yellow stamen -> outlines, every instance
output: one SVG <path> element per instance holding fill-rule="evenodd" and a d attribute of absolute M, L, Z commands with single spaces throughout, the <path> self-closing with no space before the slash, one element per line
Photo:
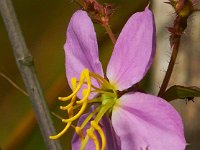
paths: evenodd
<path fill-rule="evenodd" d="M 71 124 L 71 122 L 68 122 L 64 129 L 58 133 L 58 134 L 53 136 L 49 136 L 50 139 L 54 140 L 59 138 L 60 137 L 67 131 Z"/>
<path fill-rule="evenodd" d="M 73 107 L 69 107 L 71 108 L 67 109 L 69 117 L 71 117 L 75 114 L 74 113 L 73 109 L 74 111 Z"/>
<path fill-rule="evenodd" d="M 89 139 L 93 139 L 96 149 L 97 150 L 105 150 L 106 148 L 106 137 L 103 130 L 99 124 L 98 125 L 99 122 L 105 114 L 106 113 L 112 108 L 115 103 L 115 99 L 117 98 L 117 94 L 115 88 L 115 86 L 113 86 L 105 79 L 99 75 L 95 73 L 89 72 L 89 70 L 88 69 L 84 69 L 81 73 L 79 79 L 75 78 L 71 79 L 72 90 L 72 94 L 66 97 L 59 97 L 59 100 L 64 101 L 70 100 L 70 102 L 65 106 L 60 106 L 60 109 L 65 110 L 67 110 L 68 116 L 69 117 L 65 119 L 61 118 L 63 123 L 67 123 L 65 127 L 61 132 L 56 135 L 52 136 L 50 136 L 50 139 L 56 139 L 63 135 L 68 129 L 71 125 L 75 130 L 75 131 L 80 138 L 81 142 L 81 146 L 80 150 L 84 150 L 87 144 Z M 80 126 L 75 126 L 71 123 L 78 119 L 83 114 L 87 107 L 87 105 L 93 104 L 94 103 L 98 103 L 98 105 L 84 120 Z M 89 124 L 90 121 L 90 127 L 86 130 L 86 134 L 84 138 L 83 130 L 85 126 Z M 99 139 L 97 137 L 94 132 L 95 130 L 100 135 L 102 144 L 100 145 Z M 77 95 L 81 90 L 82 92 L 82 99 L 78 100 L 77 99 Z M 95 98 L 90 99 L 90 94 L 94 92 L 98 96 Z M 93 80 L 95 80 L 95 83 L 99 82 L 99 86 L 93 85 Z M 75 114 L 73 113 L 78 112 Z"/>
<path fill-rule="evenodd" d="M 108 81 L 98 74 L 91 72 L 90 71 L 90 76 L 97 80 L 99 83 L 100 81 L 100 85 L 101 84 L 112 89 L 113 89 L 113 88 Z"/>
<path fill-rule="evenodd" d="M 100 136 L 102 141 L 102 145 L 101 150 L 105 150 L 106 146 L 106 138 L 102 129 L 98 124 L 97 122 L 93 121 L 91 121 L 91 126 L 96 130 L 97 130 Z"/>
<path fill-rule="evenodd" d="M 84 137 L 81 127 L 77 127 L 79 126 L 75 127 L 75 131 L 80 138 L 82 142 L 84 139 Z"/>
<path fill-rule="evenodd" d="M 115 88 L 117 87 L 112 86 L 108 81 L 98 74 L 96 74 L 92 72 L 88 73 L 90 74 L 90 76 L 97 80 L 101 85 L 107 88 L 112 89 L 115 94 L 117 94 Z"/>
<path fill-rule="evenodd" d="M 64 129 L 58 133 L 58 134 L 53 136 L 49 136 L 49 138 L 54 140 L 59 138 L 60 137 L 67 131 L 70 126 L 72 122 L 68 122 Z M 73 108 L 72 107 L 68 109 L 69 118 L 70 117 L 74 116 L 73 115 Z M 60 116 L 59 118 L 61 118 Z M 62 118 L 62 120 L 63 120 L 63 119 Z"/>
<path fill-rule="evenodd" d="M 77 83 L 77 79 L 74 77 L 72 78 L 71 79 L 72 90 L 74 91 L 76 88 Z"/>
<path fill-rule="evenodd" d="M 116 95 L 114 93 L 108 92 L 101 90 L 93 90 L 95 91 L 91 91 L 94 92 L 101 93 L 107 95 L 111 97 L 114 97 Z"/>
<path fill-rule="evenodd" d="M 62 101 L 66 101 L 70 99 L 75 95 L 77 94 L 77 93 L 80 89 L 84 83 L 85 75 L 86 77 L 88 73 L 89 75 L 89 73 L 88 69 L 84 69 L 86 70 L 83 70 L 80 76 L 80 80 L 76 88 L 72 93 L 73 94 L 68 95 L 70 96 L 64 97 L 59 97 L 58 99 Z M 75 80 L 73 77 L 72 80 Z"/>
<path fill-rule="evenodd" d="M 77 119 L 83 114 L 85 110 L 87 105 L 87 101 L 85 101 L 82 106 L 79 112 L 74 116 L 68 119 L 62 119 L 62 122 L 68 123 L 66 122 L 71 122 Z"/>
<path fill-rule="evenodd" d="M 73 106 L 73 105 L 76 100 L 76 96 L 75 94 L 72 98 L 70 103 L 66 106 L 60 106 L 61 111 L 62 110 L 66 110 Z M 76 78 L 72 78 L 71 80 L 72 90 L 74 91 L 76 88 L 77 79 Z"/>
<path fill-rule="evenodd" d="M 91 83 L 89 75 L 89 72 L 87 68 L 86 70 L 82 72 L 85 74 L 83 74 L 85 77 L 87 81 L 88 85 L 88 89 L 86 91 L 84 88 L 83 93 L 83 98 L 82 100 L 75 102 L 81 104 L 82 102 L 82 106 L 79 112 L 74 116 L 68 119 L 64 119 L 61 121 L 66 122 L 70 122 L 75 120 L 78 119 L 85 110 L 88 102 L 87 102 L 89 94 L 90 94 L 91 87 Z"/>
<path fill-rule="evenodd" d="M 71 102 L 66 106 L 60 106 L 61 111 L 62 110 L 66 110 L 71 107 L 72 107 L 74 103 L 76 100 L 76 96 L 75 94 L 72 98 Z"/>
<path fill-rule="evenodd" d="M 98 107 L 91 113 L 90 113 L 81 125 L 82 130 L 85 126 L 98 111 L 99 111 L 100 107 Z"/>
<path fill-rule="evenodd" d="M 81 104 L 86 101 L 88 100 L 88 95 L 89 97 L 90 91 L 87 89 L 83 89 L 82 93 L 83 97 L 84 98 L 78 101 L 76 101 L 77 104 Z"/>
<path fill-rule="evenodd" d="M 83 90 L 83 99 L 79 101 L 75 102 L 78 104 L 80 104 L 87 100 L 90 94 L 91 90 L 91 82 L 89 74 L 89 72 L 85 72 L 85 78 L 87 82 L 88 89 L 87 90 Z"/>
<path fill-rule="evenodd" d="M 100 150 L 99 142 L 97 137 L 96 136 L 93 132 L 93 129 L 91 128 L 87 130 L 86 129 L 87 134 L 94 142 L 96 149 L 96 150 Z"/>

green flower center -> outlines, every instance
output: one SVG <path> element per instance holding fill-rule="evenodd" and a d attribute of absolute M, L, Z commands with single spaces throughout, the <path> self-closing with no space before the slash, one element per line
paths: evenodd
<path fill-rule="evenodd" d="M 58 99 L 62 101 L 69 101 L 69 104 L 66 106 L 60 106 L 60 109 L 63 110 L 67 111 L 68 115 L 68 119 L 62 119 L 62 122 L 66 124 L 65 128 L 59 133 L 57 135 L 51 136 L 50 135 L 50 139 L 57 139 L 65 133 L 69 128 L 70 127 L 74 127 L 75 131 L 79 136 L 81 140 L 81 148 L 79 149 L 83 150 L 87 144 L 90 137 L 93 140 L 96 148 L 96 150 L 100 150 L 101 146 L 101 150 L 105 150 L 106 148 L 106 138 L 104 132 L 99 123 L 103 116 L 107 113 L 111 112 L 118 98 L 116 88 L 112 85 L 105 79 L 99 75 L 89 71 L 88 69 L 85 69 L 81 72 L 79 81 L 75 78 L 71 79 L 72 90 L 73 92 L 69 96 L 65 97 L 59 97 Z M 85 111 L 87 107 L 95 103 L 96 103 L 98 104 L 96 108 L 90 113 L 82 123 L 80 126 L 73 125 L 73 122 L 77 120 Z M 90 126 L 86 131 L 86 135 L 83 134 L 83 129 L 89 122 Z M 82 98 L 81 100 L 77 100 L 77 95 L 79 91 L 82 91 Z M 95 130 L 100 136 L 101 138 L 101 145 L 100 147 L 99 141 L 97 137 L 94 133 Z M 91 93 L 95 93 L 96 97 L 91 99 L 88 97 L 91 97 Z M 99 86 L 99 87 L 96 86 L 91 83 L 96 80 Z"/>

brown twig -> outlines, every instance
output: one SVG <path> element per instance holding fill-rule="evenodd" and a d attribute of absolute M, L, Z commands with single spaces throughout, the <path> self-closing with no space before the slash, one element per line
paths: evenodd
<path fill-rule="evenodd" d="M 178 38 L 176 42 L 174 44 L 172 53 L 168 67 L 167 71 L 163 80 L 160 90 L 158 94 L 158 96 L 162 96 L 166 89 L 168 85 L 169 81 L 171 77 L 172 71 L 173 73 L 174 64 L 175 64 L 179 49 L 180 42 L 180 38 Z"/>
<path fill-rule="evenodd" d="M 109 25 L 105 25 L 104 27 L 109 36 L 113 43 L 114 45 L 116 43 L 116 39 L 115 36 L 112 31 Z"/>

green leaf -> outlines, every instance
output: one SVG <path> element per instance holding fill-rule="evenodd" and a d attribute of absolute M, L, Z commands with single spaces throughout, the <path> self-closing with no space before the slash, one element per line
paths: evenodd
<path fill-rule="evenodd" d="M 194 86 L 190 87 L 188 87 L 177 85 L 173 85 L 175 86 L 170 87 L 161 97 L 168 101 L 171 101 L 177 99 L 186 99 L 191 100 L 195 97 L 200 97 L 200 88 Z"/>

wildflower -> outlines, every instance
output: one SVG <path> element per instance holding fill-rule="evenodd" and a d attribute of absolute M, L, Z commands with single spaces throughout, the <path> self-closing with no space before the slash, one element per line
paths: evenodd
<path fill-rule="evenodd" d="M 158 97 L 142 93 L 134 89 L 134 85 L 140 81 L 145 75 L 152 63 L 155 49 L 155 28 L 153 16 L 150 10 L 147 7 L 143 12 L 139 12 L 130 17 L 121 32 L 114 47 L 113 53 L 107 67 L 106 78 L 104 75 L 102 67 L 98 57 L 98 48 L 95 31 L 92 23 L 86 12 L 81 10 L 77 11 L 72 17 L 67 30 L 67 40 L 64 47 L 66 58 L 66 73 L 69 84 L 72 90 L 72 94 L 66 97 L 58 97 L 62 101 L 70 101 L 67 106 L 61 106 L 60 109 L 67 111 L 69 118 L 61 120 L 66 123 L 66 127 L 58 134 L 54 136 L 50 136 L 51 139 L 56 139 L 63 135 L 71 125 L 73 127 L 80 140 L 72 144 L 73 149 L 90 149 L 103 150 L 107 149 L 109 145 L 117 146 L 113 143 L 114 139 L 118 147 L 109 149 L 136 150 L 146 149 L 151 150 L 183 150 L 186 146 L 181 118 L 172 106 L 164 100 Z M 116 138 L 108 134 L 108 130 L 109 123 L 107 124 L 102 120 L 111 116 L 112 127 L 109 128 Z M 87 114 L 83 115 L 89 105 L 91 108 Z M 78 119 L 80 120 L 76 126 L 71 124 Z M 77 148 L 77 142 L 80 144 Z"/>

